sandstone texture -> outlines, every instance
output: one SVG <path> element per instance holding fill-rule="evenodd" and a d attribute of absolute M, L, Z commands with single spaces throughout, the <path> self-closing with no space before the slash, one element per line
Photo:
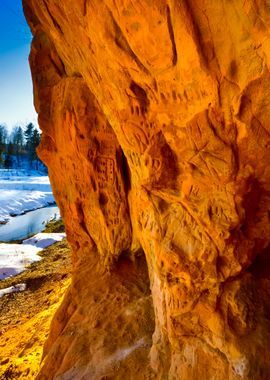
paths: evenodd
<path fill-rule="evenodd" d="M 52 324 L 50 336 L 46 344 L 39 379 L 97 379 L 266 380 L 270 378 L 270 117 L 270 4 L 268 0 L 76 0 L 24 0 L 24 10 L 34 37 L 30 57 L 36 109 L 43 134 L 38 154 L 48 166 L 54 193 L 66 225 L 68 239 L 73 251 L 73 282 Z"/>

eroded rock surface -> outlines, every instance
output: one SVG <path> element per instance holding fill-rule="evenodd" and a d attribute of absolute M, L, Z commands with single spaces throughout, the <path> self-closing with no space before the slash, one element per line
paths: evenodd
<path fill-rule="evenodd" d="M 39 378 L 76 379 L 124 378 L 145 379 L 268 379 L 270 375 L 270 281 L 269 277 L 270 209 L 270 3 L 262 0 L 205 1 L 147 0 L 82 0 L 78 1 L 24 0 L 25 13 L 34 36 L 30 60 L 34 84 L 35 102 L 43 135 L 39 153 L 48 167 L 55 195 L 65 221 L 74 259 L 74 281 L 58 316 L 64 313 L 65 317 L 53 323 L 51 336 L 46 346 L 44 364 Z M 114 340 L 114 353 L 120 367 L 102 371 L 108 337 L 113 334 L 113 328 L 106 331 L 106 339 L 99 343 L 103 350 L 98 359 L 90 353 L 97 341 L 89 338 L 86 343 L 79 339 L 79 325 L 83 324 L 84 335 L 94 337 L 88 315 L 98 310 L 91 301 L 94 280 L 88 273 L 94 273 L 97 284 L 101 278 L 109 284 L 126 283 L 126 274 L 116 275 L 124 255 L 133 259 L 135 267 L 142 250 L 146 258 L 155 318 L 155 329 L 151 344 L 149 369 L 145 350 L 146 363 L 133 358 L 132 364 L 127 365 L 130 349 L 140 342 L 148 341 L 151 328 L 146 333 L 144 316 L 148 315 L 151 326 L 151 306 L 146 291 L 132 293 L 126 286 L 127 299 L 115 313 L 118 317 L 135 299 L 148 299 L 133 315 L 138 321 L 130 339 L 123 336 Z M 124 361 L 117 353 L 124 343 L 127 354 Z M 136 287 L 140 272 L 132 278 Z M 75 337 L 68 333 L 73 325 Z M 128 325 L 126 318 L 122 318 L 123 327 Z M 67 304 L 74 310 L 66 313 Z M 105 331 L 96 327 L 100 335 Z"/>

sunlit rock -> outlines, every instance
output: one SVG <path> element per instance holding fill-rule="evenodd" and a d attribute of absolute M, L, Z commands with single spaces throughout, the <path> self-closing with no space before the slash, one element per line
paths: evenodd
<path fill-rule="evenodd" d="M 124 378 L 123 372 L 128 379 L 267 379 L 270 375 L 269 257 L 270 229 L 269 215 L 270 195 L 270 76 L 269 72 L 270 44 L 269 34 L 270 10 L 265 1 L 168 1 L 128 0 L 82 1 L 24 0 L 25 13 L 34 35 L 30 60 L 33 78 L 36 106 L 43 135 L 39 155 L 48 166 L 54 193 L 66 223 L 68 239 L 73 249 L 74 265 L 74 280 L 65 302 L 55 318 L 45 352 L 44 365 L 39 378 L 78 379 Z M 133 260 L 135 266 L 142 251 L 146 258 L 155 317 L 155 329 L 152 339 L 148 366 L 148 349 L 144 348 L 144 362 L 131 356 L 152 331 L 145 332 L 147 309 L 151 312 L 149 300 L 133 312 L 132 338 L 118 337 L 119 330 L 128 326 L 126 311 L 135 299 L 138 305 L 142 296 L 137 292 L 118 307 L 106 312 L 105 300 L 100 309 L 92 302 L 95 292 L 106 295 L 110 286 L 116 287 L 126 281 L 127 272 L 116 276 L 123 260 Z M 105 316 L 109 318 L 121 318 L 123 324 L 114 322 L 108 331 L 97 322 Z M 93 337 L 93 323 L 97 323 L 99 343 Z M 101 366 L 114 358 L 118 365 Z M 131 279 L 138 286 L 139 273 Z M 100 355 L 98 359 L 93 352 L 98 346 Z M 90 338 L 82 341 L 80 333 Z M 107 283 L 100 286 L 100 277 Z"/>

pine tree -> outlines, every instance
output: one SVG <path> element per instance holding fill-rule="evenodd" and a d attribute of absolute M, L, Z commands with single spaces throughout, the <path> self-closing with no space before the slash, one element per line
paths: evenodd
<path fill-rule="evenodd" d="M 14 127 L 11 134 L 11 141 L 13 145 L 14 149 L 14 152 L 16 156 L 17 165 L 18 169 L 21 165 L 21 158 L 23 150 L 24 138 L 24 136 L 23 131 L 21 127 Z"/>
<path fill-rule="evenodd" d="M 36 164 L 36 168 L 38 171 L 38 164 L 39 160 L 37 154 L 36 149 L 38 146 L 40 142 L 40 134 L 37 129 L 34 129 L 33 131 L 31 145 L 31 159 L 32 163 L 34 160 Z"/>
<path fill-rule="evenodd" d="M 35 128 L 33 124 L 31 123 L 29 123 L 26 127 L 25 132 L 24 130 L 24 135 L 26 143 L 25 146 L 27 153 L 30 168 L 32 168 L 33 160 L 33 133 Z"/>
<path fill-rule="evenodd" d="M 30 148 L 33 135 L 34 130 L 35 128 L 33 124 L 34 123 L 30 123 L 26 126 L 26 130 L 24 131 L 24 135 L 26 142 L 26 148 L 28 149 Z"/>
<path fill-rule="evenodd" d="M 7 129 L 4 125 L 0 125 L 0 164 L 1 166 L 4 162 L 4 154 L 6 150 L 6 146 L 8 138 L 8 134 Z"/>
<path fill-rule="evenodd" d="M 0 125 L 0 145 L 5 145 L 7 142 L 8 136 L 8 132 L 6 126 L 2 125 Z"/>

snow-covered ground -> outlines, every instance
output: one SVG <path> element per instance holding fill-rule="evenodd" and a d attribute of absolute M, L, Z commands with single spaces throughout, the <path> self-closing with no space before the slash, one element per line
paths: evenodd
<path fill-rule="evenodd" d="M 40 260 L 41 258 L 38 254 L 42 249 L 47 247 L 61 240 L 66 236 L 65 233 L 39 233 L 33 237 L 23 241 L 23 244 L 0 244 L 0 280 L 13 276 L 22 272 L 32 263 Z"/>
<path fill-rule="evenodd" d="M 23 284 L 17 284 L 13 286 L 6 288 L 0 290 L 0 298 L 5 295 L 8 294 L 18 292 L 24 291 L 26 288 L 26 284 L 22 283 Z"/>
<path fill-rule="evenodd" d="M 62 240 L 62 239 L 66 237 L 66 233 L 39 233 L 34 236 L 23 241 L 23 245 L 29 246 L 29 245 L 34 247 L 39 248 L 39 250 L 46 248 L 51 245 Z"/>
<path fill-rule="evenodd" d="M 4 169 L 0 169 L 0 223 L 4 223 L 8 221 L 11 216 L 19 215 L 29 211 L 55 204 L 48 176 L 43 176 L 45 175 L 35 171 L 17 170 L 13 169 L 9 170 Z"/>

